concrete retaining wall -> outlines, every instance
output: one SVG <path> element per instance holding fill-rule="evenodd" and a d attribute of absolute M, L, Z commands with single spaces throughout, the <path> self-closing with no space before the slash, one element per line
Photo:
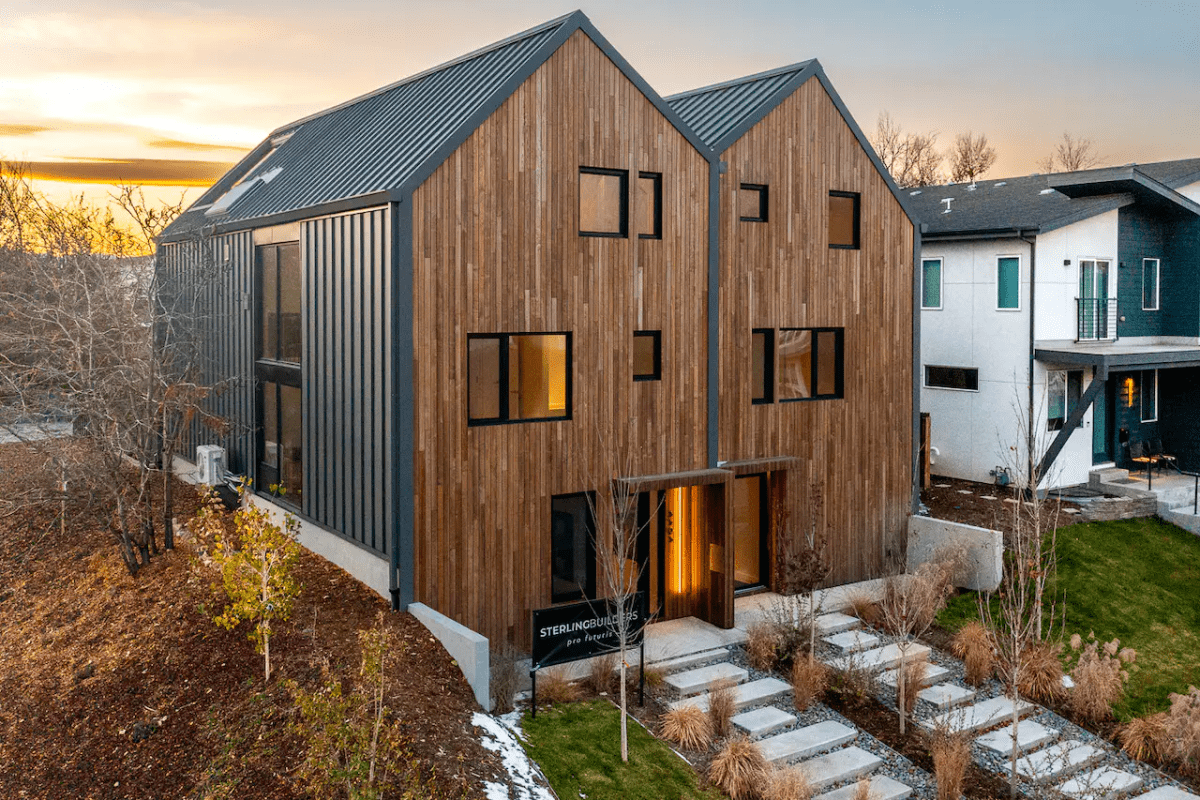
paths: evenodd
<path fill-rule="evenodd" d="M 1189 509 L 1166 510 L 1160 511 L 1159 516 L 1163 519 L 1200 537 L 1200 516 L 1192 515 Z"/>
<path fill-rule="evenodd" d="M 421 603 L 411 603 L 407 610 L 423 624 L 456 661 L 474 692 L 477 701 L 484 711 L 490 712 L 490 664 L 488 639 L 448 617 Z"/>
<path fill-rule="evenodd" d="M 907 569 L 910 573 L 921 564 L 933 559 L 940 551 L 963 548 L 964 558 L 954 577 L 956 587 L 980 591 L 992 591 L 999 587 L 1003 574 L 1003 538 L 1001 532 L 927 517 L 914 516 L 910 518 L 907 558 Z"/>

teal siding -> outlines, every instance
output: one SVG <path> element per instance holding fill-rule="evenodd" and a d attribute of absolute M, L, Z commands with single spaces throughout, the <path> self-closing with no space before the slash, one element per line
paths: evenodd
<path fill-rule="evenodd" d="M 1200 336 L 1200 221 L 1170 217 L 1132 205 L 1119 211 L 1118 299 L 1119 309 L 1118 336 L 1123 337 L 1166 336 Z M 1147 258 L 1161 258 L 1159 311 L 1143 311 L 1143 260 Z"/>
<path fill-rule="evenodd" d="M 1197 423 L 1196 409 L 1200 407 L 1200 368 L 1159 370 L 1160 388 L 1159 427 L 1165 451 L 1177 457 L 1179 468 L 1193 472 L 1200 472 L 1200 427 Z"/>

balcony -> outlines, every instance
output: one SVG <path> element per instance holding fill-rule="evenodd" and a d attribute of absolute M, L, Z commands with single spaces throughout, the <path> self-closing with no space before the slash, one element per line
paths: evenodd
<path fill-rule="evenodd" d="M 1090 341 L 1115 341 L 1117 337 L 1117 300 L 1108 298 L 1077 298 L 1077 342 Z"/>

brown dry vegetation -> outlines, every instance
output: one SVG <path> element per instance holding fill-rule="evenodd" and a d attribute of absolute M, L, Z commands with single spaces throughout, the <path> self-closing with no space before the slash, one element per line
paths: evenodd
<path fill-rule="evenodd" d="M 0 796 L 34 798 L 307 798 L 294 771 L 303 760 L 301 740 L 288 729 L 295 711 L 281 680 L 289 677 L 311 690 L 320 678 L 322 660 L 348 685 L 355 680 L 359 660 L 358 631 L 369 627 L 387 603 L 339 569 L 306 551 L 297 570 L 304 588 L 291 622 L 282 626 L 272 647 L 277 676 L 264 690 L 260 659 L 242 628 L 224 632 L 210 621 L 223 599 L 213 586 L 218 576 L 201 565 L 193 539 L 156 558 L 133 579 L 124 568 L 104 527 L 105 509 L 69 506 L 65 531 L 60 531 L 54 506 L 0 517 L 0 744 Z M 436 788 L 448 796 L 480 796 L 482 781 L 502 774 L 498 759 L 477 742 L 470 721 L 475 705 L 472 693 L 446 652 L 410 614 L 387 614 L 387 624 L 408 646 L 390 675 L 388 704 L 395 709 L 415 763 L 427 777 L 436 772 Z M 0 496 L 11 496 L 15 481 L 41 464 L 23 445 L 0 445 Z M 192 504 L 192 490 L 180 488 L 179 497 Z"/>

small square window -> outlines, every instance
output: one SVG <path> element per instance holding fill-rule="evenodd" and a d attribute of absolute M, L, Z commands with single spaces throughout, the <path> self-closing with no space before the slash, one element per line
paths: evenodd
<path fill-rule="evenodd" d="M 661 379 L 661 331 L 639 331 L 634 333 L 634 381 L 653 381 Z"/>
<path fill-rule="evenodd" d="M 752 391 L 752 402 L 756 404 L 766 404 L 774 401 L 774 329 L 754 329 L 752 333 L 752 373 L 751 377 Z"/>
<path fill-rule="evenodd" d="M 767 185 L 743 183 L 740 187 L 738 199 L 740 221 L 763 222 L 768 221 L 768 189 Z"/>
<path fill-rule="evenodd" d="M 1159 311 L 1160 260 L 1156 258 L 1144 258 L 1143 263 L 1143 288 L 1142 309 L 1149 311 Z"/>
<path fill-rule="evenodd" d="M 628 172 L 624 170 L 612 170 L 585 167 L 580 169 L 579 180 L 579 194 L 580 236 L 613 237 L 622 238 L 627 236 L 628 226 Z"/>
<path fill-rule="evenodd" d="M 922 308 L 929 310 L 940 310 L 942 306 L 942 259 L 922 259 Z"/>
<path fill-rule="evenodd" d="M 837 249 L 858 249 L 860 245 L 859 229 L 860 225 L 860 197 L 858 193 L 831 191 L 829 195 L 828 208 L 828 229 L 829 247 Z"/>
<path fill-rule="evenodd" d="M 638 179 L 638 235 L 640 239 L 662 239 L 662 173 L 640 172 Z"/>

